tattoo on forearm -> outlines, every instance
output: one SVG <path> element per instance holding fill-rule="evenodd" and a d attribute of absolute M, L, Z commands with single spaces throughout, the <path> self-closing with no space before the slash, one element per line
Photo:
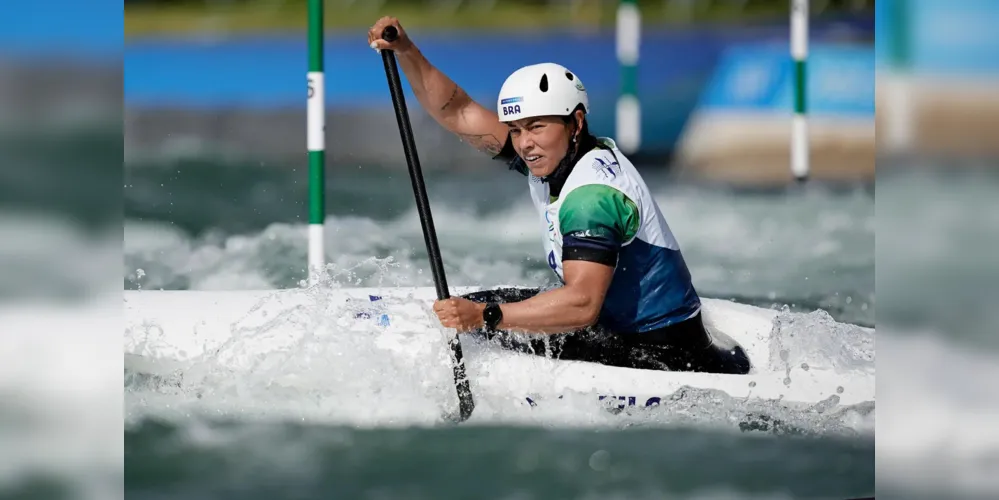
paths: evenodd
<path fill-rule="evenodd" d="M 458 94 L 459 90 L 459 89 L 458 85 L 455 85 L 454 89 L 450 97 L 449 98 L 440 109 L 442 111 L 446 110 L 449 106 L 456 98 Z"/>
<path fill-rule="evenodd" d="M 503 143 L 492 134 L 458 134 L 459 138 L 464 142 L 466 142 L 478 150 L 488 154 L 491 156 L 495 156 L 500 153 L 503 147 Z"/>

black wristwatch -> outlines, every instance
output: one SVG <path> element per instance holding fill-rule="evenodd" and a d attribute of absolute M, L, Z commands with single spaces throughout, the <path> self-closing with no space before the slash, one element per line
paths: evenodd
<path fill-rule="evenodd" d="M 483 311 L 483 318 L 486 330 L 490 332 L 495 332 L 503 317 L 501 309 L 498 303 L 494 302 L 488 302 Z"/>

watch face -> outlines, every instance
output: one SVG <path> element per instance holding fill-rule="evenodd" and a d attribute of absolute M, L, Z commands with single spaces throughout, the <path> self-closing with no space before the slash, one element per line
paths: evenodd
<path fill-rule="evenodd" d="M 500 308 L 498 304 L 488 304 L 484 310 L 484 318 L 487 324 L 491 326 L 495 326 L 498 322 L 501 316 L 501 312 Z"/>

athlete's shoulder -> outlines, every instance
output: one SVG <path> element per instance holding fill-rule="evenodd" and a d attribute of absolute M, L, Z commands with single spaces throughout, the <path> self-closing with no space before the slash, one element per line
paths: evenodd
<path fill-rule="evenodd" d="M 591 183 L 599 183 L 608 184 L 628 191 L 625 170 L 622 164 L 628 161 L 616 147 L 612 140 L 605 138 L 599 138 L 598 146 L 589 151 L 580 158 L 574 168 L 567 185 L 583 185 Z"/>
<path fill-rule="evenodd" d="M 617 156 L 623 156 L 616 144 L 612 139 L 605 137 L 598 137 L 596 140 L 596 145 L 580 158 L 579 162 L 591 162 L 599 158 L 603 159 L 612 158 L 616 161 Z"/>

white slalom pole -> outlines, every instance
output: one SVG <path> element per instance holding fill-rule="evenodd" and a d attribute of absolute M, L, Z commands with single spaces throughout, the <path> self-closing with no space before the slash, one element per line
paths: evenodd
<path fill-rule="evenodd" d="M 640 105 L 637 95 L 637 69 L 641 31 L 640 11 L 635 0 L 619 0 L 616 21 L 616 51 L 621 73 L 621 86 L 616 108 L 616 140 L 621 150 L 626 153 L 632 153 L 638 150 L 641 140 L 641 114 Z"/>
<path fill-rule="evenodd" d="M 885 92 L 888 103 L 885 116 L 884 139 L 886 150 L 895 153 L 906 152 L 912 149 L 915 133 L 914 127 L 915 119 L 913 93 L 909 68 L 911 60 L 910 47 L 909 6 L 906 1 L 899 0 L 887 4 L 886 11 L 875 15 L 888 15 L 892 26 L 889 41 L 889 51 L 887 76 L 877 78 L 886 80 L 889 84 Z"/>
<path fill-rule="evenodd" d="M 809 15 L 808 0 L 791 0 L 791 53 L 794 63 L 794 114 L 792 120 L 791 166 L 792 172 L 798 181 L 805 181 L 809 174 L 809 144 L 807 114 L 807 97 L 806 93 L 807 81 L 808 33 L 808 19 Z"/>
<path fill-rule="evenodd" d="M 324 271 L 325 261 L 324 255 L 325 183 L 325 131 L 324 38 L 323 0 L 309 0 L 308 9 L 308 55 L 307 140 L 309 171 L 309 211 L 308 256 L 309 280 L 310 284 L 316 284 Z"/>

